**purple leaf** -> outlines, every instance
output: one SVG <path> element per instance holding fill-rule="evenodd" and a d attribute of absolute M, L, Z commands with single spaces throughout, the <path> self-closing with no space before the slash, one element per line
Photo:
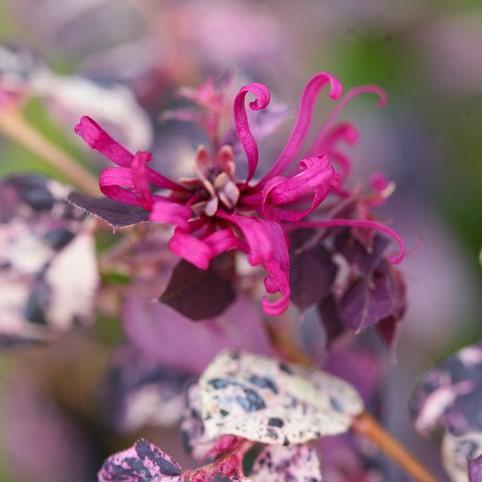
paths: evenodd
<path fill-rule="evenodd" d="M 313 304 L 317 303 L 329 294 L 336 276 L 337 268 L 331 257 L 330 253 L 322 246 L 320 241 L 313 241 L 313 231 L 308 229 L 294 231 L 290 237 L 291 244 L 290 248 L 291 258 L 290 262 L 291 270 L 290 274 L 291 294 L 291 300 L 303 310 Z"/>
<path fill-rule="evenodd" d="M 358 390 L 364 401 L 367 406 L 376 400 L 383 373 L 383 362 L 380 356 L 377 356 L 373 349 L 357 344 L 354 339 L 342 339 L 333 345 L 328 352 L 323 367 L 326 371 L 347 381 Z"/>
<path fill-rule="evenodd" d="M 274 353 L 267 335 L 256 303 L 241 296 L 229 307 L 223 315 L 214 320 L 209 320 L 202 323 L 194 323 L 177 312 L 165 305 L 153 302 L 136 289 L 126 300 L 122 314 L 123 324 L 128 340 L 144 353 L 164 365 L 178 371 L 186 371 L 200 374 L 219 351 L 224 348 L 240 348 L 267 355 L 273 355 Z M 165 339 L 165 343 L 158 342 Z"/>
<path fill-rule="evenodd" d="M 320 469 L 320 465 L 316 450 L 308 445 L 295 445 L 286 447 L 280 446 L 265 446 L 256 459 L 250 478 L 256 482 L 283 482 L 287 481 L 308 482 L 321 482 L 322 478 Z"/>
<path fill-rule="evenodd" d="M 369 276 L 380 264 L 383 261 L 385 253 L 390 243 L 387 237 L 379 235 L 375 235 L 369 246 L 364 245 L 360 240 L 353 236 L 353 230 L 346 230 L 336 238 L 336 243 L 337 251 L 344 256 L 352 268 L 364 276 Z"/>
<path fill-rule="evenodd" d="M 363 278 L 359 278 L 355 280 L 345 293 L 340 301 L 339 308 L 339 314 L 342 321 L 350 328 L 358 332 L 400 311 L 404 298 L 404 290 L 400 284 L 399 279 L 394 273 L 394 269 L 384 262 L 374 273 L 371 279 Z"/>
<path fill-rule="evenodd" d="M 105 197 L 93 197 L 73 191 L 67 198 L 72 204 L 105 221 L 116 228 L 136 224 L 143 222 L 147 222 L 149 218 L 149 212 L 139 207 L 117 202 Z"/>
<path fill-rule="evenodd" d="M 479 455 L 478 457 L 474 459 L 469 461 L 469 465 L 468 469 L 469 475 L 469 482 L 482 482 L 482 455 Z"/>
<path fill-rule="evenodd" d="M 180 261 L 174 269 L 167 287 L 160 298 L 161 302 L 171 307 L 183 315 L 195 321 L 204 320 L 218 316 L 224 312 L 235 299 L 236 295 L 234 288 L 231 282 L 234 270 L 234 260 L 229 252 L 212 260 L 208 270 L 202 270 L 184 260 Z"/>
<path fill-rule="evenodd" d="M 324 437 L 317 442 L 320 450 L 324 480 L 342 482 L 379 482 L 392 480 L 388 475 L 389 470 L 386 459 L 370 445 L 365 443 L 362 439 L 358 438 L 352 433 L 348 433 L 332 437 Z"/>
<path fill-rule="evenodd" d="M 150 482 L 155 480 L 157 482 L 181 482 L 181 468 L 172 458 L 153 444 L 144 439 L 140 439 L 130 448 L 109 457 L 104 463 L 98 475 L 99 482 Z"/>

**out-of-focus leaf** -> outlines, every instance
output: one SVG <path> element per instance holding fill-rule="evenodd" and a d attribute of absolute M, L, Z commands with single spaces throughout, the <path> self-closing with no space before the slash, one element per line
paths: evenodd
<path fill-rule="evenodd" d="M 2 346 L 12 345 L 22 341 L 46 341 L 90 320 L 98 277 L 91 223 L 80 210 L 71 206 L 66 200 L 69 189 L 56 182 L 32 175 L 11 177 L 0 182 L 0 202 L 2 206 L 0 217 L 1 236 L 0 237 L 0 330 Z"/>
<path fill-rule="evenodd" d="M 482 431 L 482 341 L 474 345 L 463 348 L 454 355 L 423 375 L 417 384 L 411 398 L 410 405 L 411 413 L 415 421 L 415 428 L 422 433 L 427 433 L 438 425 L 442 426 L 455 434 L 462 434 L 468 431 Z"/>
<path fill-rule="evenodd" d="M 448 432 L 445 435 L 442 445 L 442 457 L 443 463 L 453 482 L 481 482 L 482 469 L 480 459 L 482 456 L 482 431 L 474 432 L 472 431 L 460 436 L 456 436 Z"/>
<path fill-rule="evenodd" d="M 141 428 L 145 425 L 166 426 L 171 426 L 179 421 L 184 407 L 184 390 L 193 375 L 187 372 L 172 371 L 129 346 L 124 346 L 114 353 L 103 388 L 103 399 L 106 416 L 114 428 L 122 432 L 130 432 Z"/>
<path fill-rule="evenodd" d="M 469 482 L 478 482 L 482 481 L 482 455 L 478 455 L 475 459 L 469 460 L 468 464 L 469 466 Z"/>
<path fill-rule="evenodd" d="M 115 82 L 102 83 L 84 76 L 74 75 L 60 75 L 48 70 L 44 70 L 33 77 L 31 85 L 32 93 L 47 101 L 47 107 L 59 120 L 62 125 L 73 126 L 81 116 L 87 114 L 94 118 L 118 139 L 130 149 L 149 149 L 153 140 L 153 130 L 149 119 L 147 115 L 138 103 L 133 93 L 127 86 Z"/>
<path fill-rule="evenodd" d="M 323 300 L 330 292 L 336 275 L 337 269 L 336 264 L 332 261 L 331 256 L 327 249 L 322 246 L 319 240 L 313 246 L 313 230 L 296 230 L 290 236 L 291 245 L 290 250 L 291 255 L 290 268 L 291 300 L 300 308 L 304 309 Z"/>
<path fill-rule="evenodd" d="M 130 343 L 151 358 L 172 369 L 200 374 L 222 348 L 243 348 L 259 354 L 275 355 L 267 335 L 256 303 L 241 296 L 218 318 L 195 324 L 169 307 L 146 298 L 142 291 L 134 290 L 126 298 L 122 315 L 124 330 Z M 158 342 L 163 339 L 165 343 Z"/>
<path fill-rule="evenodd" d="M 99 482 L 145 482 L 149 481 L 164 482 L 181 482 L 181 467 L 167 454 L 159 449 L 158 447 L 144 439 L 139 439 L 131 448 L 113 455 L 106 460 L 99 472 L 98 477 Z"/>
<path fill-rule="evenodd" d="M 383 362 L 382 357 L 377 355 L 373 350 L 361 345 L 357 345 L 353 340 L 345 339 L 341 339 L 331 346 L 327 352 L 323 368 L 328 372 L 347 381 L 358 390 L 366 405 L 368 406 L 376 399 L 382 378 L 383 372 Z"/>
<path fill-rule="evenodd" d="M 290 480 L 300 482 L 321 482 L 322 479 L 319 460 L 315 449 L 307 445 L 294 445 L 289 447 L 277 446 L 266 446 L 257 457 L 250 477 L 253 481 L 262 482 L 283 482 Z"/>
<path fill-rule="evenodd" d="M 362 411 L 363 403 L 357 392 L 346 382 L 320 371 L 304 369 L 271 359 L 237 351 L 224 351 L 218 355 L 202 375 L 199 381 L 202 417 L 207 437 L 212 439 L 225 434 L 235 435 L 268 444 L 283 445 L 302 443 L 322 436 L 342 433 L 348 430 L 354 417 Z"/>
<path fill-rule="evenodd" d="M 389 473 L 389 469 L 386 458 L 370 444 L 366 444 L 366 441 L 357 437 L 352 431 L 338 436 L 321 438 L 318 442 L 319 452 L 321 456 L 323 477 L 328 481 L 345 482 L 373 482 L 390 481 Z"/>
<path fill-rule="evenodd" d="M 107 222 L 115 228 L 136 224 L 143 222 L 147 222 L 149 218 L 149 212 L 139 207 L 117 202 L 105 197 L 93 197 L 77 192 L 71 192 L 68 197 L 68 201 L 74 205 Z"/>
<path fill-rule="evenodd" d="M 233 274 L 233 264 L 234 260 L 229 252 L 212 260 L 207 270 L 202 270 L 184 260 L 179 261 L 172 274 L 168 286 L 160 298 L 161 302 L 171 307 L 183 315 L 195 321 L 204 320 L 218 316 L 224 312 L 235 299 L 236 294 L 231 282 Z"/>

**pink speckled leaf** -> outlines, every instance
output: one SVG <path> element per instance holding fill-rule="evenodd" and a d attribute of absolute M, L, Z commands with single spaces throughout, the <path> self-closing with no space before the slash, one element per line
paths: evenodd
<path fill-rule="evenodd" d="M 31 175 L 7 177 L 0 182 L 0 280 L 0 347 L 49 340 L 90 321 L 98 278 L 92 229 L 92 220 L 87 219 L 82 211 L 69 205 L 66 199 L 70 188 L 54 181 Z"/>
<path fill-rule="evenodd" d="M 457 435 L 470 431 L 482 431 L 482 341 L 473 345 L 465 347 L 423 375 L 419 381 L 411 397 L 410 406 L 416 429 L 423 434 L 428 432 L 439 425 Z"/>
<path fill-rule="evenodd" d="M 251 472 L 250 477 L 254 482 L 283 482 L 290 480 L 301 482 L 321 482 L 322 478 L 320 468 L 320 463 L 315 449 L 307 445 L 294 445 L 289 447 L 277 446 L 265 446 L 257 458 Z"/>
<path fill-rule="evenodd" d="M 181 468 L 169 455 L 165 453 L 156 446 L 144 439 L 139 439 L 131 448 L 115 454 L 109 457 L 104 463 L 98 474 L 98 482 L 181 482 Z"/>

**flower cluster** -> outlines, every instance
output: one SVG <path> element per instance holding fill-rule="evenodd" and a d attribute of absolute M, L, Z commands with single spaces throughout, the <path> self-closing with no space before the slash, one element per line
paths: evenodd
<path fill-rule="evenodd" d="M 315 217 L 318 208 L 328 197 L 333 198 L 333 209 L 354 197 L 344 184 L 350 172 L 350 161 L 338 146 L 342 142 L 353 145 L 358 133 L 352 124 L 337 121 L 340 112 L 351 99 L 363 93 L 372 93 L 378 96 L 380 106 L 386 102 L 384 93 L 377 86 L 363 86 L 350 90 L 342 98 L 342 85 L 336 78 L 324 71 L 311 77 L 303 90 L 296 120 L 284 148 L 266 173 L 256 180 L 259 158 L 258 146 L 251 130 L 245 102 L 248 95 L 255 96 L 248 106 L 254 111 L 266 109 L 270 101 L 270 92 L 264 84 L 252 83 L 241 88 L 233 100 L 234 128 L 247 160 L 246 176 L 236 176 L 240 166 L 232 144 L 220 141 L 218 130 L 222 99 L 211 84 L 190 92 L 190 97 L 211 114 L 202 117 L 210 142 L 210 147 L 200 146 L 196 152 L 194 167 L 195 177 L 174 181 L 150 167 L 151 153 L 140 151 L 133 154 L 115 140 L 91 118 L 84 116 L 74 130 L 91 147 L 115 163 L 117 167 L 105 169 L 101 174 L 99 183 L 101 191 L 115 202 L 136 207 L 147 212 L 150 222 L 170 224 L 176 228 L 168 244 L 171 251 L 201 269 L 206 271 L 212 259 L 225 252 L 235 250 L 244 251 L 251 266 L 262 266 L 267 274 L 264 283 L 267 293 L 279 295 L 277 299 L 263 299 L 264 312 L 275 317 L 288 309 L 290 298 L 290 259 L 286 231 L 297 227 L 328 228 L 343 226 L 371 231 L 377 230 L 394 238 L 399 245 L 398 253 L 388 257 L 396 264 L 404 257 L 404 244 L 396 232 L 371 218 L 370 208 L 382 203 L 393 189 L 381 176 L 373 181 L 374 193 L 357 203 L 356 217 L 340 218 L 332 215 L 323 218 Z M 329 89 L 328 96 L 338 103 L 309 148 L 302 154 L 302 148 L 312 120 L 314 106 L 319 93 L 326 85 Z"/>

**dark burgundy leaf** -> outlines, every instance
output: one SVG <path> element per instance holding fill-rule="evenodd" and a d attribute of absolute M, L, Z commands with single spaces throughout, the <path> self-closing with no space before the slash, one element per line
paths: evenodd
<path fill-rule="evenodd" d="M 376 328 L 377 333 L 388 347 L 392 347 L 396 338 L 398 324 L 402 315 L 402 312 L 399 316 L 398 314 L 389 316 L 383 319 L 377 323 Z"/>
<path fill-rule="evenodd" d="M 327 340 L 328 347 L 337 337 L 343 333 L 345 328 L 343 323 L 340 319 L 338 312 L 338 307 L 335 299 L 333 295 L 329 295 L 318 304 L 318 312 L 320 316 L 320 321 L 325 329 Z"/>
<path fill-rule="evenodd" d="M 68 197 L 68 201 L 74 205 L 83 209 L 89 213 L 105 221 L 115 227 L 121 227 L 136 224 L 143 222 L 147 222 L 149 218 L 149 212 L 139 207 L 116 202 L 108 198 L 102 197 L 96 198 L 76 192 L 71 192 Z"/>
<path fill-rule="evenodd" d="M 236 294 L 232 282 L 234 267 L 234 258 L 228 253 L 212 260 L 210 266 L 207 270 L 202 270 L 184 260 L 180 261 L 174 269 L 167 287 L 159 300 L 190 319 L 197 321 L 212 318 L 221 314 L 235 300 Z"/>
<path fill-rule="evenodd" d="M 322 246 L 320 241 L 312 242 L 313 234 L 312 230 L 303 229 L 295 231 L 290 235 L 291 249 L 290 271 L 291 299 L 299 308 L 304 309 L 320 301 L 329 294 L 336 275 L 337 269 L 336 265 L 332 260 L 329 252 Z"/>
<path fill-rule="evenodd" d="M 400 280 L 388 263 L 384 262 L 374 273 L 372 277 L 368 279 L 363 277 L 356 279 L 344 294 L 340 301 L 339 310 L 340 317 L 347 327 L 359 331 L 371 326 L 384 319 L 400 311 L 404 296 L 404 290 L 400 284 Z"/>
<path fill-rule="evenodd" d="M 352 230 L 347 230 L 337 237 L 336 244 L 338 252 L 344 256 L 352 268 L 357 270 L 361 274 L 367 276 L 371 274 L 380 264 L 384 260 L 384 255 L 390 243 L 387 237 L 379 235 L 375 235 L 369 246 L 365 245 L 358 239 L 352 235 Z"/>

